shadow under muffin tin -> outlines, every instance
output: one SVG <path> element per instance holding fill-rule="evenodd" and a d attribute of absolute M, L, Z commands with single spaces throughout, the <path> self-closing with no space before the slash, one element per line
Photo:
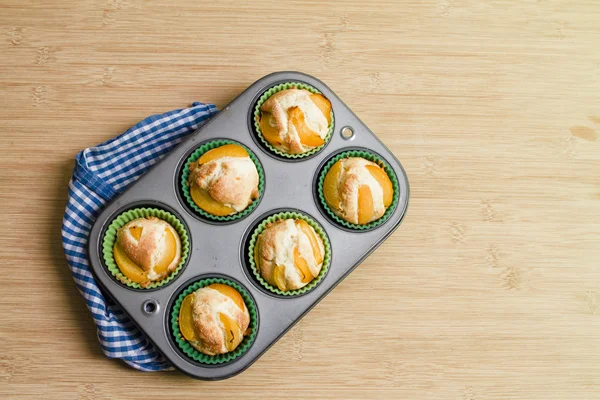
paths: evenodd
<path fill-rule="evenodd" d="M 407 177 L 399 161 L 325 84 L 311 76 L 297 72 L 278 72 L 266 76 L 254 83 L 200 129 L 190 136 L 103 210 L 96 220 L 89 238 L 89 261 L 97 281 L 173 366 L 192 377 L 207 380 L 217 380 L 232 377 L 250 366 L 388 237 L 400 224 L 408 207 L 409 189 Z M 203 279 L 222 279 L 235 282 L 255 301 L 257 327 L 251 344 L 244 353 L 229 361 L 215 364 L 199 362 L 180 351 L 171 328 L 171 312 L 178 295 L 191 285 Z M 188 233 L 190 246 L 186 264 L 168 283 L 152 289 L 136 289 L 123 284 L 108 271 L 102 257 L 102 242 L 107 226 L 123 212 L 144 206 L 170 212 L 181 221 Z M 319 224 L 329 239 L 330 261 L 327 271 L 319 283 L 306 292 L 293 296 L 282 296 L 265 289 L 253 274 L 247 258 L 249 242 L 253 232 L 266 218 L 281 212 L 299 213 Z M 228 140 L 240 143 L 250 150 L 261 163 L 264 173 L 263 193 L 252 210 L 240 218 L 227 221 L 212 220 L 201 216 L 188 205 L 182 193 L 181 176 L 187 158 L 201 145 L 214 140 Z M 273 153 L 259 139 L 254 128 L 253 111 L 260 96 L 272 87 L 287 82 L 299 82 L 314 87 L 330 101 L 335 119 L 330 140 L 317 153 L 301 158 L 286 158 Z M 324 208 L 319 199 L 317 187 L 319 176 L 328 162 L 341 153 L 348 151 L 367 152 L 384 161 L 396 177 L 398 192 L 394 208 L 385 220 L 369 229 L 353 229 L 338 222 Z"/>

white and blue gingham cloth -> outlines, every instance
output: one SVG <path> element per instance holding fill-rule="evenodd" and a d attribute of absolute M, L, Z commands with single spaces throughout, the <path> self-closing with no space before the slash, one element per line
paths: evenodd
<path fill-rule="evenodd" d="M 213 104 L 194 103 L 191 108 L 182 109 L 148 117 L 117 137 L 97 146 L 85 149 L 77 155 L 73 176 L 69 183 L 69 194 L 62 227 L 62 241 L 64 250 L 73 278 L 91 313 L 97 327 L 97 334 L 103 353 L 110 358 L 118 358 L 134 368 L 144 371 L 158 371 L 172 369 L 146 338 L 134 325 L 122 310 L 100 291 L 90 270 L 87 258 L 87 242 L 93 222 L 103 207 L 178 144 L 189 134 L 205 123 L 218 111 Z"/>

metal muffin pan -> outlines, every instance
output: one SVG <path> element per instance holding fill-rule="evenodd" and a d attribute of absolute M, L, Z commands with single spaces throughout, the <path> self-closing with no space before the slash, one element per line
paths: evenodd
<path fill-rule="evenodd" d="M 208 380 L 217 380 L 231 377 L 243 371 L 251 365 L 400 226 L 408 205 L 409 186 L 406 174 L 399 161 L 332 91 L 322 82 L 312 76 L 297 72 L 276 72 L 262 78 L 254 83 L 207 123 L 172 151 L 103 210 L 96 220 L 89 238 L 89 261 L 98 282 L 172 365 L 193 378 Z M 254 342 L 245 354 L 228 363 L 212 365 L 200 364 L 187 357 L 178 347 L 170 332 L 170 312 L 177 295 L 193 282 L 206 277 L 223 277 L 237 282 L 247 290 L 256 303 L 259 321 L 257 334 Z M 129 288 L 116 280 L 104 266 L 101 249 L 104 231 L 113 219 L 124 211 L 139 207 L 162 208 L 176 215 L 186 226 L 190 239 L 190 252 L 187 264 L 170 283 L 152 290 L 138 290 Z M 256 225 L 269 215 L 286 210 L 298 211 L 306 214 L 321 225 L 329 238 L 331 246 L 331 265 L 323 280 L 312 290 L 300 296 L 286 297 L 276 295 L 263 288 L 254 278 L 246 260 L 248 238 Z M 257 208 L 244 218 L 224 223 L 207 220 L 196 214 L 185 202 L 178 183 L 182 167 L 189 154 L 206 141 L 215 139 L 228 139 L 238 141 L 254 152 L 262 164 L 265 175 L 264 191 Z M 397 176 L 400 194 L 396 209 L 384 223 L 368 231 L 353 231 L 340 225 L 331 219 L 320 204 L 316 189 L 317 176 L 327 161 L 340 152 L 352 149 L 369 150 L 387 161 Z M 285 159 L 270 152 L 255 135 L 252 118 L 254 106 L 262 93 L 274 85 L 290 81 L 304 82 L 317 88 L 332 104 L 335 125 L 331 140 L 321 151 L 309 157 L 297 159 Z M 353 130 L 352 138 L 343 137 L 344 127 Z"/>

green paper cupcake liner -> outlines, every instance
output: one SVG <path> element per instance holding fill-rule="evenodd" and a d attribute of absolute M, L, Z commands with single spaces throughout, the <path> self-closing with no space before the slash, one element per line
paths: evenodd
<path fill-rule="evenodd" d="M 374 154 L 370 152 L 358 150 L 351 150 L 340 153 L 326 163 L 319 176 L 318 185 L 318 193 L 320 202 L 327 213 L 335 222 L 345 227 L 356 230 L 367 230 L 372 229 L 386 222 L 397 207 L 399 196 L 399 185 L 396 174 L 386 161 Z M 390 179 L 392 183 L 394 193 L 392 203 L 386 210 L 382 217 L 365 225 L 354 224 L 344 220 L 335 214 L 326 202 L 323 191 L 323 183 L 326 175 L 329 170 L 335 163 L 341 159 L 350 157 L 360 157 L 366 159 L 375 163 L 382 167 Z"/>
<path fill-rule="evenodd" d="M 187 356 L 200 363 L 207 364 L 219 364 L 231 361 L 243 355 L 251 346 L 257 334 L 258 326 L 258 315 L 256 305 L 251 297 L 245 289 L 235 282 L 221 278 L 206 278 L 195 282 L 188 286 L 177 298 L 172 308 L 170 316 L 172 332 L 174 338 L 178 346 Z M 178 318 L 181 304 L 186 296 L 199 289 L 215 283 L 225 284 L 234 288 L 240 293 L 249 312 L 250 316 L 250 326 L 251 332 L 249 336 L 245 336 L 241 343 L 232 352 L 211 356 L 202 353 L 193 347 L 183 336 L 180 331 Z"/>
<path fill-rule="evenodd" d="M 182 222 L 172 214 L 164 210 L 155 208 L 136 208 L 120 214 L 110 223 L 104 235 L 102 246 L 103 259 L 108 270 L 117 280 L 131 288 L 140 289 L 153 289 L 164 285 L 172 280 L 181 271 L 187 260 L 189 253 L 190 245 L 187 231 Z M 181 244 L 181 259 L 175 270 L 162 280 L 150 283 L 147 287 L 143 287 L 139 284 L 132 281 L 123 274 L 116 263 L 113 252 L 113 247 L 117 238 L 117 230 L 132 220 L 152 216 L 156 217 L 170 224 L 176 230 L 179 235 Z"/>
<path fill-rule="evenodd" d="M 261 164 L 253 152 L 241 143 L 231 140 L 224 139 L 209 141 L 198 148 L 186 159 L 181 176 L 181 186 L 184 197 L 188 205 L 197 213 L 206 218 L 216 221 L 224 222 L 236 220 L 244 217 L 254 210 L 258 204 L 262 196 L 264 188 L 264 172 Z M 259 177 L 259 197 L 253 201 L 247 208 L 239 212 L 225 216 L 217 216 L 209 213 L 200 208 L 193 200 L 191 196 L 188 183 L 187 183 L 190 172 L 188 167 L 190 163 L 197 160 L 205 153 L 215 148 L 220 147 L 227 144 L 234 144 L 242 146 L 248 153 L 250 158 L 256 166 Z"/>
<path fill-rule="evenodd" d="M 334 119 L 333 108 L 331 111 L 331 122 L 329 126 L 328 132 L 324 140 L 325 143 L 306 152 L 298 154 L 292 154 L 286 153 L 274 147 L 266 140 L 262 134 L 259 123 L 260 119 L 260 108 L 265 101 L 274 94 L 280 91 L 295 87 L 296 88 L 308 90 L 310 92 L 316 94 L 322 94 L 320 91 L 313 87 L 304 83 L 298 82 L 286 82 L 272 87 L 263 93 L 258 100 L 253 113 L 254 125 L 256 133 L 260 140 L 269 150 L 278 155 L 287 158 L 296 159 L 306 157 L 315 154 L 325 147 L 331 138 L 334 128 Z"/>
<path fill-rule="evenodd" d="M 323 228 L 316 222 L 309 217 L 303 214 L 295 212 L 281 212 L 270 216 L 264 220 L 255 228 L 250 240 L 248 253 L 247 255 L 249 264 L 253 274 L 262 286 L 268 290 L 279 295 L 288 296 L 297 296 L 305 293 L 316 287 L 322 280 L 327 273 L 330 264 L 331 256 L 331 247 L 327 236 Z M 299 289 L 287 291 L 282 291 L 277 287 L 270 284 L 263 278 L 254 260 L 254 249 L 258 236 L 263 232 L 267 225 L 282 219 L 302 219 L 308 223 L 322 239 L 325 251 L 322 268 L 317 276 L 305 286 Z"/>

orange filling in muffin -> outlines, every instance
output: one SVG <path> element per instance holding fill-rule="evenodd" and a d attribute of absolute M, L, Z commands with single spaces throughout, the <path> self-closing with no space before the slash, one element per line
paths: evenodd
<path fill-rule="evenodd" d="M 116 263 L 121 272 L 131 281 L 141 284 L 149 283 L 151 281 L 147 271 L 130 259 L 125 250 L 117 240 L 113 247 L 113 255 Z M 165 229 L 165 233 L 164 252 L 161 258 L 155 265 L 153 269 L 154 274 L 161 276 L 166 274 L 169 266 L 175 258 L 177 253 L 177 243 L 173 232 L 169 229 Z M 130 227 L 129 230 L 132 236 L 139 241 L 142 235 L 143 228 L 139 227 Z"/>
<path fill-rule="evenodd" d="M 185 297 L 181 305 L 178 318 L 179 328 L 184 338 L 188 341 L 195 342 L 199 341 L 194 325 L 193 309 L 194 297 L 194 292 Z M 249 329 L 244 333 L 237 322 L 228 316 L 222 313 L 218 313 L 221 324 L 222 324 L 225 337 L 225 346 L 228 352 L 232 351 L 239 346 L 245 335 L 249 335 Z M 216 283 L 206 286 L 217 291 L 230 299 L 243 311 L 246 307 L 243 299 L 239 292 L 231 286 Z"/>
<path fill-rule="evenodd" d="M 203 210 L 210 214 L 218 216 L 224 216 L 232 214 L 236 212 L 234 208 L 214 199 L 207 190 L 202 189 L 197 185 L 192 183 L 190 186 L 190 195 L 195 204 Z M 208 151 L 201 156 L 194 164 L 198 167 L 213 161 L 226 158 L 248 158 L 249 155 L 245 148 L 236 144 L 227 144 Z M 256 188 L 256 193 L 252 197 L 256 197 L 258 192 Z M 236 168 L 228 166 L 227 168 Z"/>
<path fill-rule="evenodd" d="M 328 205 L 333 209 L 339 212 L 343 212 L 342 190 L 344 178 L 343 163 L 345 159 L 337 161 L 326 174 L 323 184 L 323 194 Z M 358 198 L 357 202 L 358 224 L 367 224 L 373 220 L 374 205 L 373 200 L 373 194 L 370 186 L 366 184 L 361 184 L 358 188 Z M 390 206 L 393 200 L 393 186 L 391 181 L 386 172 L 379 166 L 374 164 L 364 165 L 366 169 L 382 189 L 383 205 L 386 209 Z"/>
<path fill-rule="evenodd" d="M 310 129 L 306 122 L 304 113 L 300 107 L 294 106 L 287 109 L 287 115 L 289 123 L 294 126 L 298 134 L 301 144 L 312 147 L 316 147 L 325 144 L 324 139 L 316 132 Z M 262 111 L 259 123 L 263 135 L 266 140 L 275 147 L 281 146 L 283 143 L 278 129 L 271 113 Z M 310 94 L 310 99 L 316 105 L 326 118 L 329 125 L 331 122 L 331 103 L 322 94 Z"/>
<path fill-rule="evenodd" d="M 315 264 L 319 266 L 323 264 L 324 256 L 313 228 L 305 221 L 301 219 L 297 219 L 293 222 L 299 230 L 307 237 L 310 244 L 310 251 L 312 252 Z M 301 283 L 305 284 L 309 283 L 318 276 L 318 271 L 315 276 L 311 270 L 307 261 L 302 255 L 298 245 L 294 245 L 292 252 L 293 258 L 293 264 L 298 273 Z M 272 276 L 262 274 L 265 279 L 276 286 L 282 291 L 293 290 L 286 281 L 286 269 L 285 265 L 275 265 L 272 270 Z M 254 260 L 257 268 L 261 269 L 260 248 L 263 245 L 260 239 L 254 247 Z"/>

